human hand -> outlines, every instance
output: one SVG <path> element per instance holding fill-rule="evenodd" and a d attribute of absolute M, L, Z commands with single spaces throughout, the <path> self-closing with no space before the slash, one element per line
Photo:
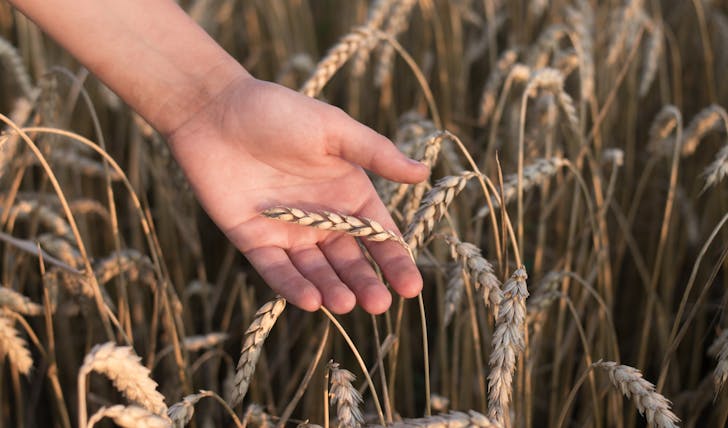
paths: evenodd
<path fill-rule="evenodd" d="M 351 118 L 341 110 L 277 85 L 242 75 L 190 119 L 169 134 L 168 139 L 173 152 L 186 174 L 199 200 L 210 216 L 251 263 L 272 289 L 300 308 L 311 311 L 318 309 L 322 304 L 335 313 L 347 313 L 358 303 L 369 313 L 377 314 L 387 310 L 392 297 L 363 254 L 354 238 L 339 232 L 330 232 L 283 223 L 260 216 L 262 210 L 276 206 L 288 206 L 337 212 L 374 219 L 390 230 L 398 229 L 372 186 L 362 167 L 393 181 L 415 183 L 428 177 L 428 167 L 404 157 L 389 140 Z M 422 279 L 406 250 L 396 242 L 364 242 L 389 285 L 403 297 L 415 297 L 422 288 Z"/>

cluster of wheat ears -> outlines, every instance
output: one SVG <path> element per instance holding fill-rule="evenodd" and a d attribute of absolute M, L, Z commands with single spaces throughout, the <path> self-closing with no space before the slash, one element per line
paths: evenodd
<path fill-rule="evenodd" d="M 728 326 L 728 141 L 728 2 L 717 0 L 666 1 L 610 0 L 485 0 L 267 1 L 188 0 L 180 2 L 197 21 L 254 74 L 329 101 L 392 139 L 402 151 L 431 167 L 430 181 L 406 186 L 371 177 L 403 233 L 348 213 L 304 210 L 294 206 L 273 207 L 260 214 L 273 219 L 352 235 L 362 240 L 392 240 L 407 248 L 423 274 L 425 287 L 418 299 L 396 301 L 384 315 L 304 313 L 274 295 L 200 211 L 160 136 L 8 4 L 0 2 L 0 328 L 0 426 L 93 427 L 271 426 L 544 427 L 726 426 L 728 414 Z"/>

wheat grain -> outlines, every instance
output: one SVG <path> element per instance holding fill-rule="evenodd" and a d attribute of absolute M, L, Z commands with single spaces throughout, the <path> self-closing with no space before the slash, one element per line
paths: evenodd
<path fill-rule="evenodd" d="M 608 374 L 612 384 L 622 392 L 627 398 L 631 398 L 639 412 L 646 417 L 648 424 L 660 428 L 668 428 L 677 427 L 677 423 L 681 420 L 670 410 L 670 402 L 663 396 L 655 391 L 655 386 L 643 378 L 639 370 L 629 366 L 620 365 L 615 362 L 607 361 L 600 361 L 593 364 L 592 366 L 605 370 Z"/>
<path fill-rule="evenodd" d="M 502 428 L 502 424 L 474 410 L 470 410 L 466 413 L 464 412 L 455 411 L 445 414 L 413 419 L 407 419 L 387 425 L 387 428 L 462 428 L 466 427 L 471 428 Z M 367 427 L 376 428 L 384 428 L 377 425 L 370 425 Z"/>
<path fill-rule="evenodd" d="M 318 63 L 314 72 L 304 84 L 300 91 L 307 96 L 314 97 L 318 95 L 326 84 L 341 66 L 360 48 L 367 45 L 376 37 L 374 32 L 370 28 L 364 27 L 359 27 L 344 37 L 340 42 L 330 49 L 325 57 Z"/>
<path fill-rule="evenodd" d="M 86 356 L 78 374 L 79 384 L 79 394 L 85 394 L 85 379 L 88 374 L 94 371 L 103 375 L 110 379 L 116 388 L 130 400 L 157 415 L 165 415 L 168 408 L 164 402 L 164 398 L 156 389 L 158 384 L 150 378 L 150 370 L 140 364 L 141 358 L 135 354 L 132 348 L 128 346 L 118 346 L 112 342 L 108 342 L 94 346 Z"/>
<path fill-rule="evenodd" d="M 526 269 L 522 266 L 517 269 L 503 286 L 503 298 L 492 341 L 494 347 L 489 360 L 490 370 L 488 377 L 489 404 L 488 415 L 490 419 L 499 423 L 503 423 L 509 414 L 508 408 L 512 393 L 512 382 L 517 356 L 524 350 L 524 325 L 526 314 L 526 306 L 525 302 L 528 295 L 526 282 L 527 276 Z"/>
<path fill-rule="evenodd" d="M 13 321 L 5 316 L 0 316 L 0 359 L 7 357 L 12 367 L 20 373 L 27 376 L 29 374 L 33 364 L 33 360 L 24 340 L 20 338 L 16 330 L 13 325 Z"/>
<path fill-rule="evenodd" d="M 328 231 L 338 231 L 367 240 L 378 242 L 389 240 L 405 245 L 402 239 L 395 232 L 385 229 L 382 225 L 375 221 L 366 218 L 334 213 L 323 211 L 314 212 L 296 208 L 282 207 L 275 207 L 263 211 L 261 215 L 273 219 L 315 228 Z"/>
<path fill-rule="evenodd" d="M 29 316 L 34 316 L 42 314 L 42 306 L 33 302 L 26 296 L 8 287 L 0 286 L 0 306 L 21 314 Z"/>
<path fill-rule="evenodd" d="M 93 428 L 95 424 L 105 418 L 112 419 L 116 425 L 122 428 L 170 428 L 173 426 L 169 420 L 165 418 L 150 412 L 144 408 L 132 405 L 132 406 L 115 405 L 110 407 L 102 407 L 93 415 L 89 418 L 88 427 Z"/>
<path fill-rule="evenodd" d="M 420 205 L 415 212 L 404 234 L 404 241 L 412 248 L 420 247 L 427 236 L 433 230 L 435 223 L 440 220 L 455 197 L 462 191 L 469 180 L 478 175 L 472 172 L 466 172 L 459 175 L 453 176 L 449 176 L 442 178 L 436 182 L 432 189 L 425 194 Z"/>
<path fill-rule="evenodd" d="M 718 394 L 725 384 L 728 379 L 728 329 L 724 329 L 718 336 L 711 345 L 708 350 L 708 355 L 717 359 L 717 364 L 713 373 L 713 380 L 715 388 L 715 393 Z"/>
<path fill-rule="evenodd" d="M 286 300 L 281 297 L 277 297 L 263 305 L 256 313 L 254 318 L 244 335 L 244 339 L 241 351 L 241 355 L 238 363 L 230 402 L 231 406 L 235 406 L 243 400 L 246 394 L 260 355 L 262 348 L 264 342 L 278 318 L 283 311 L 286 305 Z"/>
<path fill-rule="evenodd" d="M 328 369 L 330 373 L 330 388 L 329 395 L 332 408 L 336 406 L 338 425 L 339 428 L 357 428 L 361 426 L 363 422 L 363 417 L 359 407 L 362 402 L 362 397 L 352 383 L 355 379 L 354 375 L 346 369 L 341 368 L 339 364 L 332 361 L 328 365 Z"/>

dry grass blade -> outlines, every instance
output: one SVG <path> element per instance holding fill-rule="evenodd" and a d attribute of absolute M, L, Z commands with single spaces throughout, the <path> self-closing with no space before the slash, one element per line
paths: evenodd
<path fill-rule="evenodd" d="M 602 369 L 608 373 L 611 383 L 623 393 L 627 398 L 631 398 L 639 412 L 645 416 L 650 426 L 654 426 L 660 428 L 670 428 L 677 427 L 680 420 L 670 409 L 670 401 L 660 394 L 655 391 L 654 385 L 643 378 L 639 370 L 629 366 L 622 365 L 609 361 L 599 361 L 592 366 Z"/>
<path fill-rule="evenodd" d="M 317 228 L 322 230 L 343 232 L 352 236 L 361 238 L 366 240 L 378 242 L 389 240 L 397 242 L 404 245 L 402 238 L 394 232 L 386 229 L 376 221 L 365 218 L 322 211 L 316 212 L 303 210 L 298 208 L 280 207 L 276 207 L 265 210 L 261 214 L 265 217 L 291 223 Z"/>
<path fill-rule="evenodd" d="M 244 337 L 241 354 L 237 367 L 231 399 L 230 403 L 233 407 L 242 402 L 247 392 L 251 379 L 256 367 L 262 348 L 264 342 L 278 318 L 283 311 L 286 305 L 286 300 L 279 296 L 263 305 L 256 313 L 253 321 L 246 331 Z"/>
<path fill-rule="evenodd" d="M 141 407 L 135 406 L 114 405 L 110 407 L 103 407 L 96 412 L 88 421 L 88 427 L 91 428 L 97 423 L 103 419 L 108 418 L 113 420 L 115 424 L 122 428 L 170 428 L 173 426 L 169 419 L 156 415 Z"/>
<path fill-rule="evenodd" d="M 340 367 L 339 364 L 332 361 L 327 365 L 330 372 L 330 389 L 329 394 L 331 406 L 337 408 L 338 428 L 357 428 L 361 426 L 363 422 L 363 416 L 359 407 L 362 402 L 362 397 L 352 383 L 356 377 L 349 371 Z"/>
<path fill-rule="evenodd" d="M 91 351 L 86 356 L 78 374 L 79 382 L 79 394 L 85 394 L 85 379 L 88 374 L 94 371 L 103 375 L 110 379 L 116 388 L 130 400 L 157 415 L 164 415 L 167 411 L 167 407 L 164 401 L 164 397 L 156 389 L 158 384 L 150 378 L 150 370 L 140 364 L 141 358 L 135 354 L 132 348 L 127 346 L 118 346 L 112 342 L 108 342 L 93 347 Z"/>
<path fill-rule="evenodd" d="M 448 427 L 493 428 L 502 428 L 502 424 L 474 410 L 466 412 L 452 411 L 450 413 L 421 418 L 411 419 L 405 419 L 386 426 L 389 428 L 439 428 Z M 375 424 L 368 427 L 380 427 Z"/>
<path fill-rule="evenodd" d="M 715 393 L 718 394 L 721 390 L 728 379 L 728 329 L 724 329 L 721 333 L 715 340 L 708 350 L 708 354 L 718 360 L 716 367 L 713 373 L 713 379 L 715 387 Z"/>
<path fill-rule="evenodd" d="M 510 278 L 503 286 L 503 300 L 500 307 L 500 311 L 492 341 L 493 347 L 489 362 L 491 371 L 488 376 L 489 404 L 488 415 L 490 419 L 502 424 L 509 416 L 509 405 L 512 393 L 512 382 L 517 356 L 524 350 L 524 326 L 526 315 L 526 306 L 525 302 L 528 295 L 526 282 L 527 274 L 523 266 L 514 272 Z"/>
<path fill-rule="evenodd" d="M 466 172 L 459 175 L 445 177 L 437 181 L 431 190 L 426 193 L 423 198 L 404 234 L 404 241 L 412 248 L 420 247 L 425 239 L 432 231 L 436 222 L 441 219 L 450 204 L 453 200 L 465 187 L 469 179 L 478 175 L 472 172 Z"/>
<path fill-rule="evenodd" d="M 13 324 L 12 320 L 4 316 L 0 316 L 0 359 L 7 357 L 12 367 L 20 373 L 27 376 L 32 368 L 33 360 L 24 340 L 20 338 Z"/>
<path fill-rule="evenodd" d="M 372 40 L 376 38 L 375 34 L 370 28 L 364 27 L 359 27 L 347 35 L 337 44 L 331 48 L 327 54 L 318 64 L 314 72 L 304 84 L 300 91 L 307 96 L 314 97 L 318 95 L 326 84 L 341 66 L 359 49 L 370 44 Z"/>
<path fill-rule="evenodd" d="M 33 302 L 26 296 L 10 288 L 0 286 L 0 306 L 21 314 L 29 316 L 34 316 L 42 314 L 42 306 Z"/>

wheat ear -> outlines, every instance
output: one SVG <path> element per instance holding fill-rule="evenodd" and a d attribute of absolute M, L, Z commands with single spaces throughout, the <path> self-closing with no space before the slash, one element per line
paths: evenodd
<path fill-rule="evenodd" d="M 512 393 L 512 382 L 517 356 L 524 350 L 524 325 L 526 314 L 526 306 L 525 302 L 528 295 L 526 282 L 527 276 L 526 269 L 522 266 L 517 269 L 503 286 L 503 297 L 495 330 L 493 334 L 493 350 L 489 359 L 490 371 L 488 378 L 489 402 L 488 415 L 491 420 L 503 424 L 509 413 L 508 409 Z"/>
<path fill-rule="evenodd" d="M 26 296 L 10 288 L 6 287 L 0 286 L 0 306 L 21 314 L 28 316 L 34 316 L 42 314 L 42 306 L 33 302 Z"/>
<path fill-rule="evenodd" d="M 382 26 L 396 0 L 376 0 L 370 8 L 367 20 L 364 26 L 373 29 L 378 29 Z M 355 76 L 361 76 L 364 74 L 372 49 L 374 49 L 378 40 L 373 37 L 368 43 L 360 47 L 355 54 L 352 66 L 352 74 Z"/>
<path fill-rule="evenodd" d="M 408 26 L 408 18 L 413 8 L 416 4 L 418 0 L 399 0 L 392 10 L 384 32 L 395 40 L 398 35 L 406 30 Z M 395 50 L 393 44 L 387 44 L 382 47 L 380 55 L 379 62 L 375 71 L 375 83 L 378 87 L 387 82 L 391 77 L 395 54 Z"/>
<path fill-rule="evenodd" d="M 33 362 L 30 352 L 27 348 L 26 343 L 18 334 L 13 324 L 13 321 L 4 316 L 0 316 L 0 359 L 7 357 L 12 367 L 22 374 L 27 376 L 30 372 Z"/>
<path fill-rule="evenodd" d="M 86 415 L 86 379 L 88 374 L 94 371 L 103 375 L 110 379 L 116 388 L 126 397 L 156 415 L 166 415 L 167 409 L 164 398 L 156 389 L 157 383 L 150 378 L 150 370 L 140 364 L 141 358 L 135 354 L 132 348 L 128 346 L 118 346 L 112 342 L 108 342 L 94 346 L 86 356 L 78 374 L 79 414 L 81 428 L 84 426 Z"/>
<path fill-rule="evenodd" d="M 207 395 L 200 393 L 185 396 L 181 401 L 176 403 L 169 407 L 167 414 L 171 420 L 174 428 L 181 428 L 187 425 L 191 420 L 194 415 L 195 408 L 194 407 L 200 400 Z"/>
<path fill-rule="evenodd" d="M 328 365 L 330 381 L 330 387 L 329 394 L 331 406 L 337 408 L 338 428 L 356 428 L 361 427 L 363 421 L 363 417 L 359 407 L 362 402 L 362 398 L 359 392 L 352 384 L 356 377 L 348 370 L 341 368 L 339 364 L 332 361 Z"/>
<path fill-rule="evenodd" d="M 234 407 L 243 400 L 247 392 L 251 379 L 256 367 L 262 348 L 264 342 L 278 318 L 283 311 L 286 305 L 286 300 L 281 297 L 277 297 L 263 305 L 256 313 L 254 318 L 251 324 L 245 332 L 240 358 L 238 362 L 230 404 Z"/>
<path fill-rule="evenodd" d="M 314 97 L 318 95 L 326 84 L 341 66 L 361 47 L 369 45 L 376 36 L 371 28 L 363 27 L 359 27 L 348 34 L 337 44 L 329 50 L 326 56 L 318 63 L 314 72 L 304 84 L 300 91 L 307 96 Z"/>
<path fill-rule="evenodd" d="M 461 427 L 476 428 L 502 428 L 502 424 L 474 410 L 469 410 L 467 413 L 463 412 L 455 411 L 445 414 L 413 419 L 404 419 L 398 422 L 388 425 L 387 428 L 457 428 Z M 376 425 L 369 425 L 370 428 L 380 427 Z"/>
<path fill-rule="evenodd" d="M 453 266 L 449 273 L 447 286 L 445 292 L 443 323 L 446 328 L 449 325 L 453 316 L 460 306 L 464 292 L 464 288 L 465 286 L 462 271 L 462 267 L 458 264 L 453 264 Z"/>
<path fill-rule="evenodd" d="M 594 70 L 593 47 L 593 39 L 592 30 L 594 27 L 594 18 L 592 8 L 588 1 L 584 0 L 577 1 L 578 8 L 570 7 L 566 9 L 567 20 L 575 35 L 574 40 L 575 48 L 580 59 L 580 93 L 582 101 L 590 99 L 594 94 Z"/>
<path fill-rule="evenodd" d="M 715 340 L 708 350 L 708 354 L 718 360 L 716 367 L 713 373 L 713 377 L 715 388 L 715 393 L 718 394 L 728 379 L 728 329 L 724 329 L 721 333 Z"/>
<path fill-rule="evenodd" d="M 700 111 L 691 121 L 683 134 L 682 151 L 682 156 L 687 156 L 694 153 L 701 139 L 710 132 L 720 129 L 721 119 L 723 122 L 723 126 L 728 127 L 728 115 L 723 107 L 713 104 Z"/>
<path fill-rule="evenodd" d="M 404 234 L 404 241 L 412 248 L 416 248 L 422 245 L 424 240 L 433 229 L 436 222 L 441 219 L 454 197 L 460 193 L 465 187 L 469 179 L 478 175 L 472 172 L 466 172 L 459 175 L 444 177 L 437 181 L 430 191 L 425 194 L 422 200 Z"/>
<path fill-rule="evenodd" d="M 169 419 L 160 416 L 150 412 L 146 409 L 138 406 L 131 406 L 116 405 L 109 407 L 102 407 L 88 420 L 88 427 L 91 428 L 102 419 L 107 418 L 112 419 L 116 425 L 122 428 L 170 428 L 173 426 Z"/>
<path fill-rule="evenodd" d="M 728 145 L 726 145 L 716 154 L 715 159 L 704 171 L 702 174 L 705 179 L 705 185 L 704 183 L 703 191 L 707 190 L 708 188 L 717 184 L 723 180 L 728 174 Z"/>
<path fill-rule="evenodd" d="M 663 50 L 663 39 L 664 35 L 662 26 L 655 22 L 650 28 L 650 32 L 646 47 L 646 52 L 643 63 L 640 81 L 639 91 L 638 92 L 640 97 L 646 96 L 655 78 L 659 60 Z"/>
<path fill-rule="evenodd" d="M 645 416 L 650 426 L 654 426 L 660 428 L 670 428 L 677 427 L 680 420 L 670 409 L 670 401 L 656 391 L 654 385 L 643 378 L 639 370 L 629 366 L 620 365 L 615 362 L 607 361 L 600 361 L 593 364 L 594 367 L 604 370 L 608 373 L 611 383 L 623 393 L 627 398 L 631 398 L 639 412 Z"/>
<path fill-rule="evenodd" d="M 509 49 L 502 53 L 495 67 L 491 72 L 486 82 L 481 98 L 480 103 L 478 124 L 484 126 L 493 112 L 496 105 L 496 98 L 498 89 L 501 85 L 505 77 L 517 59 L 519 53 L 514 49 Z"/>
<path fill-rule="evenodd" d="M 462 266 L 468 273 L 474 284 L 475 289 L 482 293 L 483 300 L 486 306 L 492 308 L 495 318 L 498 319 L 499 306 L 503 298 L 502 292 L 500 287 L 501 283 L 494 274 L 494 270 L 492 264 L 482 256 L 481 251 L 478 247 L 471 243 L 459 241 L 456 237 L 450 236 L 445 236 L 445 241 L 450 245 L 453 256 L 460 262 Z"/>
<path fill-rule="evenodd" d="M 568 165 L 568 160 L 558 157 L 546 159 L 538 159 L 533 163 L 523 168 L 523 188 L 524 192 L 542 183 L 554 175 L 564 166 Z M 517 194 L 518 179 L 517 174 L 511 174 L 504 179 L 503 192 L 500 199 L 493 196 L 491 202 L 494 208 L 499 208 L 501 199 L 506 204 L 511 202 L 516 198 Z M 480 209 L 476 215 L 477 219 L 489 215 L 489 208 L 487 204 Z"/>
<path fill-rule="evenodd" d="M 35 91 L 31 82 L 31 78 L 24 64 L 22 59 L 13 45 L 0 36 L 0 62 L 7 66 L 5 70 L 10 72 L 21 91 L 26 98 L 30 99 L 34 98 Z"/>
<path fill-rule="evenodd" d="M 386 229 L 376 221 L 366 218 L 323 211 L 314 212 L 296 208 L 284 207 L 276 207 L 265 210 L 260 214 L 269 218 L 328 231 L 338 231 L 367 240 L 378 242 L 390 240 L 406 246 L 401 238 L 394 232 Z"/>

